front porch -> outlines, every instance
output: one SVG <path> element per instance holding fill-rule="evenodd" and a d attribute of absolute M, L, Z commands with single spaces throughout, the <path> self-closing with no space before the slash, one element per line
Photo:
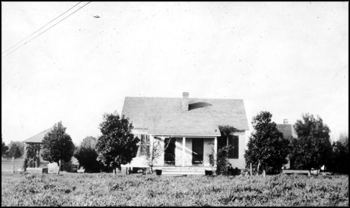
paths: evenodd
<path fill-rule="evenodd" d="M 164 168 L 179 167 L 194 167 L 198 168 L 211 167 L 215 167 L 217 144 L 217 137 L 172 137 L 160 136 L 146 135 L 141 138 L 138 152 L 137 157 L 144 156 L 148 157 L 149 164 L 155 168 L 160 167 Z"/>
<path fill-rule="evenodd" d="M 134 131 L 134 135 L 140 139 L 138 151 L 136 157 L 129 163 L 121 166 L 135 173 L 135 169 L 140 171 L 144 169 L 150 170 L 150 166 L 154 170 L 163 170 L 163 173 L 176 174 L 205 174 L 205 170 L 209 170 L 216 171 L 217 152 L 221 147 L 232 146 L 235 151 L 230 151 L 227 158 L 232 167 L 242 169 L 245 167 L 244 155 L 244 142 L 238 142 L 239 140 L 244 141 L 245 132 L 236 132 L 228 137 L 219 137 L 214 135 L 210 136 L 176 136 L 154 135 L 149 134 L 145 131 Z"/>

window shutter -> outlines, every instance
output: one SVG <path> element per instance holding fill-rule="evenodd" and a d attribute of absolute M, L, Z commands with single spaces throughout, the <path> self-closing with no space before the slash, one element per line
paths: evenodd
<path fill-rule="evenodd" d="M 234 145 L 233 154 L 233 158 L 238 159 L 239 155 L 238 157 L 239 153 L 238 155 L 239 151 L 239 137 L 237 136 L 233 136 L 233 147 Z"/>
<path fill-rule="evenodd" d="M 148 134 L 144 136 L 146 136 L 146 148 L 147 158 L 151 157 L 150 156 L 150 138 Z"/>

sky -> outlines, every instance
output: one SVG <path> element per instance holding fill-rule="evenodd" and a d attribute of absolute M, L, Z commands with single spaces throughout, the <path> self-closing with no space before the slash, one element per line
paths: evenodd
<path fill-rule="evenodd" d="M 103 114 L 116 112 L 120 114 L 125 96 L 170 97 L 182 97 L 182 92 L 189 92 L 190 98 L 208 98 L 243 99 L 251 132 L 251 119 L 261 111 L 270 111 L 273 122 L 282 123 L 285 118 L 292 124 L 302 119 L 302 114 L 307 113 L 320 116 L 330 129 L 332 139 L 336 140 L 341 132 L 348 134 L 349 108 L 349 51 L 348 2 L 104 2 L 96 1 L 83 6 L 88 2 L 82 2 L 68 12 L 64 13 L 79 2 L 1 2 L 1 48 L 2 52 L 1 69 L 1 132 L 3 141 L 7 144 L 11 141 L 23 141 L 51 127 L 61 120 L 76 146 L 87 136 L 100 137 L 99 125 L 103 120 Z M 48 23 L 51 28 L 9 53 L 8 49 Z M 63 13 L 61 17 L 52 21 Z"/>

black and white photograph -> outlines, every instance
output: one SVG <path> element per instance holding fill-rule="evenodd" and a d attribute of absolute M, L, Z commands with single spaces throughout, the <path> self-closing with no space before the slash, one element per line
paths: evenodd
<path fill-rule="evenodd" d="M 1 206 L 106 206 L 173 207 L 214 206 L 349 207 L 349 146 L 348 142 L 349 112 L 349 1 L 343 1 L 261 2 L 245 1 L 59 1 L 1 1 L 1 139 L 2 143 L 1 186 Z"/>

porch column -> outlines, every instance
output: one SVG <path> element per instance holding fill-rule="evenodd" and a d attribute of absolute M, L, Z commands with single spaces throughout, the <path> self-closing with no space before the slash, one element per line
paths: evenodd
<path fill-rule="evenodd" d="M 214 137 L 214 156 L 213 154 L 214 162 L 214 166 L 218 165 L 216 164 L 217 160 L 217 137 Z"/>
<path fill-rule="evenodd" d="M 150 137 L 150 157 L 151 161 L 150 159 L 151 163 L 150 165 L 154 166 L 153 165 L 153 151 L 154 139 L 153 135 L 149 135 Z"/>
<path fill-rule="evenodd" d="M 41 149 L 41 145 L 40 147 L 41 144 L 38 144 L 37 147 L 38 148 L 37 152 L 38 150 L 37 155 L 38 153 L 37 158 L 37 166 L 40 167 L 41 159 L 40 158 L 41 152 L 40 154 Z"/>
<path fill-rule="evenodd" d="M 184 168 L 185 164 L 185 151 L 186 139 L 187 138 L 183 137 L 182 148 L 182 157 L 183 155 L 182 160 L 182 165 Z"/>
<path fill-rule="evenodd" d="M 26 159 L 27 155 L 27 144 L 28 143 L 24 142 L 24 151 L 23 158 Z"/>
<path fill-rule="evenodd" d="M 24 158 L 23 156 L 24 159 L 24 163 L 25 165 L 23 169 L 25 172 L 27 167 L 25 166 L 28 166 L 28 161 L 27 163 L 25 162 L 26 160 L 29 161 L 25 158 L 27 158 L 27 153 L 28 155 L 27 149 L 27 145 L 28 145 L 25 141 L 24 144 Z"/>

